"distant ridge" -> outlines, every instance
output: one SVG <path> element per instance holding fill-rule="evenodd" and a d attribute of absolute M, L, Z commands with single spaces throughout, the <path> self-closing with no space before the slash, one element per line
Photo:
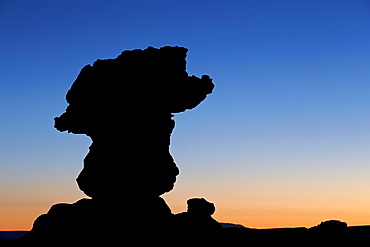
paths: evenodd
<path fill-rule="evenodd" d="M 247 228 L 243 226 L 244 225 L 229 223 L 220 223 L 223 228 Z"/>
<path fill-rule="evenodd" d="M 0 240 L 16 240 L 20 238 L 29 231 L 0 231 Z"/>

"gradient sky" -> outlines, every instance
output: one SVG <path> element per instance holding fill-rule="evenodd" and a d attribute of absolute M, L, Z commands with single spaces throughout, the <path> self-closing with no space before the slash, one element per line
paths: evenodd
<path fill-rule="evenodd" d="M 214 92 L 195 109 L 175 116 L 176 126 L 172 135 L 171 152 L 181 171 L 174 190 L 163 196 L 174 213 L 186 211 L 186 199 L 193 197 L 204 197 L 216 205 L 215 218 L 221 222 L 237 223 L 249 227 L 262 228 L 304 226 L 310 227 L 329 219 L 339 219 L 351 225 L 365 225 L 370 223 L 370 0 L 229 0 L 145 1 L 1 0 L 0 8 L 0 230 L 29 230 L 35 218 L 59 202 L 73 202 L 85 196 L 78 188 L 75 179 L 82 168 L 82 161 L 91 142 L 87 136 L 61 133 L 53 128 L 53 118 L 64 112 L 66 106 L 65 95 L 82 67 L 98 59 L 115 58 L 122 50 L 170 45 L 186 46 L 189 50 L 187 70 L 190 75 L 210 74 L 216 86 Z M 124 191 L 116 197 L 126 197 Z"/>

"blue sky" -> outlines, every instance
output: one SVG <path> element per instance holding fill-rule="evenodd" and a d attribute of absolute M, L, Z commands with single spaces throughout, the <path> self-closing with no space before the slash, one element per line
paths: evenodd
<path fill-rule="evenodd" d="M 184 46 L 189 48 L 187 70 L 190 75 L 210 74 L 216 86 L 213 93 L 195 109 L 175 116 L 176 126 L 172 136 L 171 151 L 181 172 L 174 190 L 164 197 L 174 212 L 185 210 L 187 197 L 202 196 L 216 203 L 217 211 L 215 217 L 222 221 L 231 221 L 253 227 L 276 227 L 314 224 L 324 218 L 340 217 L 351 224 L 370 224 L 370 184 L 370 112 L 370 73 L 370 0 L 335 0 L 167 1 L 0 1 L 0 42 L 1 48 L 0 71 L 0 199 L 0 217 L 10 217 L 0 228 L 29 228 L 36 216 L 46 211 L 53 204 L 61 201 L 72 202 L 82 197 L 74 181 L 82 167 L 82 159 L 87 153 L 90 140 L 85 136 L 60 133 L 53 128 L 53 118 L 64 112 L 66 105 L 65 94 L 83 66 L 98 59 L 115 58 L 122 50 L 170 45 Z M 33 208 L 22 219 L 10 218 L 27 208 Z M 282 208 L 292 211 L 281 219 Z M 342 205 L 337 211 L 329 209 Z"/>

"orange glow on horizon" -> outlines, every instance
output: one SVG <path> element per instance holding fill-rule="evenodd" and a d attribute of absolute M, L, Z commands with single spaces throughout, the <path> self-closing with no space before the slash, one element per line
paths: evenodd
<path fill-rule="evenodd" d="M 301 210 L 288 210 L 266 211 L 262 210 L 258 211 L 248 212 L 233 213 L 235 214 L 229 213 L 225 215 L 221 213 L 216 213 L 214 216 L 219 222 L 239 224 L 249 228 L 265 229 L 266 228 L 275 228 L 304 227 L 309 228 L 317 225 L 323 221 L 332 220 L 339 220 L 345 222 L 350 226 L 370 225 L 370 215 L 366 212 L 336 212 L 322 211 L 312 212 Z"/>
<path fill-rule="evenodd" d="M 370 214 L 366 208 L 359 208 L 351 210 L 341 210 L 343 209 L 332 210 L 328 209 L 324 210 L 315 209 L 283 208 L 256 208 L 239 206 L 234 208 L 231 208 L 221 204 L 217 208 L 216 212 L 213 216 L 216 220 L 222 223 L 230 223 L 239 224 L 249 228 L 255 228 L 259 229 L 272 228 L 299 227 L 305 227 L 309 228 L 319 224 L 320 222 L 333 219 L 346 222 L 349 226 L 370 225 Z M 35 219 L 40 215 L 47 212 L 51 205 L 45 205 L 37 207 L 24 207 L 19 206 L 13 207 L 1 207 L 1 212 L 0 231 L 26 231 L 30 230 Z M 182 205 L 175 205 L 171 207 L 173 213 L 177 213 L 186 211 L 186 206 Z"/>
<path fill-rule="evenodd" d="M 370 198 L 366 197 L 367 189 L 361 182 L 351 181 L 351 188 L 339 187 L 340 183 L 334 184 L 333 188 L 322 186 L 318 189 L 309 187 L 298 182 L 296 187 L 289 184 L 279 183 L 270 178 L 269 183 L 265 182 L 258 184 L 252 190 L 247 186 L 231 186 L 225 183 L 216 184 L 209 186 L 202 180 L 198 181 L 194 180 L 190 183 L 184 183 L 180 180 L 173 191 L 162 196 L 174 214 L 186 211 L 186 202 L 189 198 L 202 197 L 215 204 L 216 211 L 213 216 L 218 222 L 240 224 L 246 227 L 262 229 L 267 228 L 302 227 L 312 227 L 326 220 L 339 220 L 345 222 L 350 226 L 363 225 L 370 225 Z M 24 191 L 16 191 L 10 196 L 4 198 L 0 206 L 0 231 L 19 230 L 30 230 L 35 219 L 40 215 L 47 212 L 52 205 L 61 202 L 72 203 L 85 196 L 73 186 L 62 193 L 54 193 L 54 191 L 64 191 L 58 188 L 46 189 L 30 194 L 26 197 L 21 193 Z"/>

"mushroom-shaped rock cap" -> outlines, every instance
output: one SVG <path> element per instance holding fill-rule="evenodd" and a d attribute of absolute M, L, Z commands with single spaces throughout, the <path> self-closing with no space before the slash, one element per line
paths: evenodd
<path fill-rule="evenodd" d="M 158 49 L 150 47 L 144 50 L 137 49 L 123 51 L 116 59 L 97 60 L 91 65 L 86 65 L 80 72 L 67 94 L 66 98 L 69 105 L 64 113 L 59 117 L 55 117 L 55 128 L 61 131 L 67 131 L 77 134 L 88 134 L 99 129 L 113 129 L 122 128 L 122 115 L 131 116 L 139 120 L 147 115 L 168 115 L 185 111 L 187 109 L 192 109 L 205 99 L 207 95 L 212 92 L 214 85 L 208 75 L 204 75 L 200 78 L 188 75 L 186 71 L 186 55 L 188 50 L 183 47 L 176 47 L 166 46 Z"/>
<path fill-rule="evenodd" d="M 212 215 L 215 211 L 215 207 L 214 204 L 207 201 L 203 198 L 192 198 L 187 201 L 188 208 L 187 209 L 187 213 L 192 214 L 208 216 Z"/>

